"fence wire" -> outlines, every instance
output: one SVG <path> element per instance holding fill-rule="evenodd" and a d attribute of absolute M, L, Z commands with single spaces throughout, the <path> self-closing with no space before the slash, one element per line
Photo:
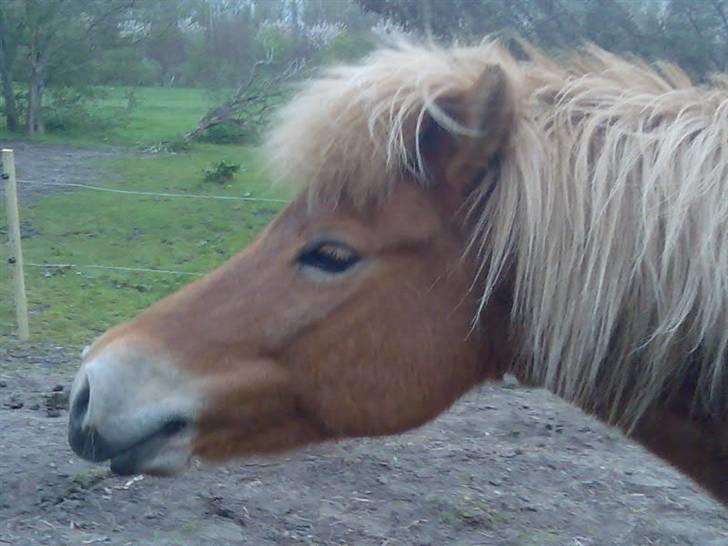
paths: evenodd
<path fill-rule="evenodd" d="M 40 182 L 24 179 L 18 179 L 17 183 L 26 185 L 54 187 L 70 187 L 102 192 L 150 197 L 180 198 L 210 200 L 254 202 L 286 204 L 291 201 L 285 199 L 252 197 L 253 196 L 226 196 L 184 193 L 155 192 L 145 191 L 128 190 L 77 183 L 45 182 Z M 185 276 L 202 277 L 205 273 L 183 271 L 164 269 L 93 264 L 51 263 L 35 263 L 26 261 L 25 266 L 34 268 L 57 269 L 91 269 L 143 273 L 166 274 Z"/>
<path fill-rule="evenodd" d="M 182 271 L 161 269 L 103 265 L 91 264 L 50 263 L 40 263 L 24 262 L 25 266 L 30 267 L 52 269 L 88 269 L 111 270 L 129 272 L 156 273 L 161 274 L 169 274 L 185 276 L 194 276 L 199 277 L 204 275 L 204 273 Z"/>
<path fill-rule="evenodd" d="M 146 191 L 126 190 L 85 184 L 75 183 L 37 182 L 29 180 L 17 180 L 18 184 L 55 187 L 71 187 L 103 192 L 132 195 L 172 198 L 186 198 L 211 200 L 234 201 L 260 202 L 271 203 L 288 203 L 291 201 L 284 199 L 235 196 L 227 196 L 181 193 L 152 192 Z"/>

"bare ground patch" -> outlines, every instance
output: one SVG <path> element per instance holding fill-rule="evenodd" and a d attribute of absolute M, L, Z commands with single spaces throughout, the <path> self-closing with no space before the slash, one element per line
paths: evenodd
<path fill-rule="evenodd" d="M 105 148 L 91 149 L 59 144 L 48 144 L 19 141 L 0 141 L 0 148 L 14 149 L 20 206 L 26 204 L 34 197 L 57 191 L 66 191 L 70 188 L 59 186 L 53 186 L 53 184 L 93 184 L 98 182 L 98 174 L 95 164 L 95 160 L 134 153 L 124 148 Z M 0 194 L 4 191 L 0 186 Z"/>
<path fill-rule="evenodd" d="M 205 545 L 209 544 L 444 545 L 646 545 L 715 546 L 728 544 L 728 523 L 723 509 L 682 476 L 635 445 L 543 391 L 490 385 L 477 390 L 432 424 L 402 436 L 325 445 L 277 458 L 240 461 L 218 468 L 197 468 L 177 479 L 123 478 L 111 475 L 107 468 L 81 462 L 72 454 L 65 441 L 66 410 L 57 417 L 48 417 L 48 397 L 68 388 L 75 366 L 75 353 L 58 347 L 0 351 L 0 544 L 104 544 Z"/>

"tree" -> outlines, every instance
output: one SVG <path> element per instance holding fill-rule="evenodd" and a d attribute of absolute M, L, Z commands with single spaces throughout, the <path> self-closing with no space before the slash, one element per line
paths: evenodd
<path fill-rule="evenodd" d="M 187 28 L 196 9 L 200 8 L 207 4 L 185 0 L 165 1 L 161 0 L 151 0 L 140 6 L 135 15 L 140 19 L 146 29 L 140 42 L 143 47 L 145 57 L 155 62 L 160 68 L 163 85 L 172 86 L 181 75 L 183 66 L 189 61 L 189 50 L 191 45 Z"/>
<path fill-rule="evenodd" d="M 18 110 L 13 87 L 14 75 L 14 67 L 17 50 L 17 34 L 19 30 L 12 21 L 16 18 L 10 18 L 10 11 L 18 6 L 9 3 L 0 6 L 0 82 L 4 104 L 4 111 L 7 129 L 12 132 L 18 132 L 20 128 Z"/>
<path fill-rule="evenodd" d="M 52 78 L 68 78 L 69 74 L 80 74 L 80 69 L 90 58 L 89 52 L 94 51 L 99 42 L 110 40 L 109 29 L 116 30 L 129 9 L 134 6 L 136 0 L 4 0 L 7 9 L 3 10 L 3 39 L 2 66 L 7 72 L 3 77 L 3 82 L 13 78 L 12 61 L 16 52 L 22 53 L 28 88 L 25 126 L 29 134 L 44 133 L 44 127 L 42 106 L 45 90 Z M 8 109 L 7 90 L 3 95 Z M 11 27 L 19 30 L 14 33 L 8 31 Z M 4 83 L 4 90 L 11 86 Z"/>
<path fill-rule="evenodd" d="M 486 34 L 496 32 L 521 36 L 546 49 L 574 48 L 588 42 L 619 53 L 633 53 L 647 58 L 674 61 L 699 79 L 707 73 L 728 70 L 728 0 L 447 0 L 355 0 L 362 10 L 387 18 L 409 31 L 422 35 L 434 34 L 438 38 L 448 40 L 455 38 L 476 41 Z"/>

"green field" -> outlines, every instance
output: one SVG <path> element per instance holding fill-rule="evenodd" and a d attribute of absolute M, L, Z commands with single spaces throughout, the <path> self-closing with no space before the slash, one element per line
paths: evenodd
<path fill-rule="evenodd" d="M 23 244 L 26 262 L 87 264 L 166 269 L 190 272 L 207 272 L 246 245 L 283 205 L 273 203 L 203 200 L 124 195 L 81 190 L 42 196 L 20 211 L 23 223 L 30 228 Z M 28 268 L 26 275 L 32 340 L 81 345 L 111 325 L 128 317 L 193 278 L 189 276 L 122 272 L 91 269 Z M 285 198 L 289 196 L 272 191 L 259 164 L 256 147 L 195 144 L 190 151 L 178 154 L 141 154 L 132 151 L 132 155 L 98 162 L 99 179 L 93 182 L 111 187 L 143 191 Z M 173 138 L 177 134 L 193 127 L 208 105 L 205 93 L 196 90 L 140 89 L 136 93 L 141 102 L 125 124 L 109 134 L 108 143 L 135 147 Z M 0 277 L 0 342 L 11 340 L 15 325 L 9 268 L 4 268 Z M 227 186 L 203 181 L 203 168 L 222 159 L 240 164 L 243 170 Z M 56 135 L 43 137 L 47 141 L 81 144 L 99 143 L 98 135 L 88 134 Z M 124 89 L 111 91 L 101 107 L 110 109 L 123 107 Z M 0 229 L 5 232 L 4 209 Z"/>
<path fill-rule="evenodd" d="M 94 119 L 113 121 L 109 127 L 82 127 L 56 133 L 52 132 L 34 139 L 38 141 L 93 146 L 108 144 L 136 147 L 143 147 L 165 140 L 170 140 L 192 129 L 208 109 L 220 101 L 225 91 L 211 92 L 201 89 L 163 88 L 96 87 L 98 97 L 88 103 L 88 111 Z M 0 139 L 16 137 L 0 129 Z M 130 107 L 129 95 L 132 91 L 135 98 L 135 105 Z"/>

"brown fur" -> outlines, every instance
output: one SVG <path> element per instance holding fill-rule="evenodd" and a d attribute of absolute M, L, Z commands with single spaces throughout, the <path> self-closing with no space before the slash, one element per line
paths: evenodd
<path fill-rule="evenodd" d="M 118 339 L 140 332 L 168 348 L 178 366 L 204 377 L 210 405 L 200 420 L 195 453 L 215 461 L 238 455 L 276 451 L 307 443 L 348 436 L 393 434 L 422 424 L 438 415 L 470 387 L 486 379 L 500 377 L 511 358 L 502 342 L 507 335 L 500 317 L 489 328 L 494 338 L 488 342 L 480 332 L 467 335 L 477 299 L 464 297 L 471 279 L 461 257 L 462 239 L 459 223 L 451 220 L 452 212 L 442 208 L 442 191 L 421 192 L 412 185 L 400 185 L 383 206 L 360 212 L 345 206 L 310 213 L 301 199 L 284 212 L 254 244 L 219 270 L 153 306 L 130 323 L 106 334 L 95 346 L 94 354 Z M 371 262 L 361 278 L 319 287 L 299 278 L 289 265 L 302 245 L 319 232 L 340 234 Z M 410 333 L 400 326 L 398 335 L 391 335 L 394 325 L 411 325 Z M 508 311 L 502 309 L 494 314 L 498 318 Z"/>

